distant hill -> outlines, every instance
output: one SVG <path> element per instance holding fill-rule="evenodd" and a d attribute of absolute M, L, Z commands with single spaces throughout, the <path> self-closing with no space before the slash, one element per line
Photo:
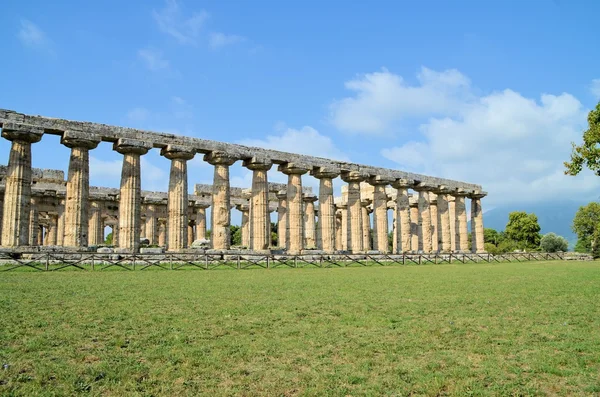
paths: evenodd
<path fill-rule="evenodd" d="M 540 225 L 542 234 L 553 232 L 566 238 L 570 244 L 571 250 L 577 241 L 577 236 L 572 232 L 571 227 L 572 221 L 576 213 L 580 206 L 588 204 L 588 202 L 564 201 L 557 201 L 534 204 L 515 204 L 507 206 L 496 207 L 491 210 L 484 212 L 484 227 L 488 228 L 492 228 L 500 231 L 504 230 L 508 221 L 508 213 L 515 211 L 523 211 L 536 214 Z"/>

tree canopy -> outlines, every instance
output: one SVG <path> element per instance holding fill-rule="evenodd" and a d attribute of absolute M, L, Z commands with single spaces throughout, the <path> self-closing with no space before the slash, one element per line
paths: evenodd
<path fill-rule="evenodd" d="M 574 176 L 580 173 L 585 166 L 600 176 L 600 103 L 598 103 L 595 109 L 591 110 L 588 115 L 588 129 L 583 134 L 583 143 L 578 146 L 573 142 L 572 145 L 571 161 L 563 163 L 566 167 L 565 174 Z"/>
<path fill-rule="evenodd" d="M 540 248 L 541 248 L 543 252 L 560 252 L 558 251 L 566 252 L 568 249 L 568 242 L 565 238 L 554 233 L 550 232 L 545 235 L 541 238 L 540 244 Z"/>
<path fill-rule="evenodd" d="M 507 238 L 517 243 L 522 248 L 539 248 L 541 237 L 539 233 L 541 229 L 538 223 L 537 217 L 534 213 L 528 214 L 525 212 L 516 212 L 518 211 L 509 213 L 509 220 L 505 230 Z"/>
<path fill-rule="evenodd" d="M 585 206 L 580 207 L 573 220 L 572 228 L 573 232 L 577 234 L 578 240 L 576 247 L 576 250 L 582 252 L 592 252 L 596 257 L 600 252 L 600 247 L 598 243 L 600 240 L 600 203 L 592 202 Z"/>

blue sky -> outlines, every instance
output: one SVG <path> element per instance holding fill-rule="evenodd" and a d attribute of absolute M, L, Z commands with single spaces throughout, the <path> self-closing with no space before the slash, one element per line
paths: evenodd
<path fill-rule="evenodd" d="M 26 113 L 142 128 L 231 142 L 238 142 L 441 176 L 481 184 L 489 193 L 483 208 L 507 204 L 564 199 L 584 200 L 598 198 L 600 179 L 587 172 L 577 178 L 562 176 L 562 162 L 568 159 L 571 140 L 579 141 L 588 113 L 600 96 L 600 71 L 596 52 L 600 3 L 591 1 L 376 1 L 147 1 L 59 2 L 10 0 L 3 2 L 0 24 L 3 86 L 0 92 L 0 107 Z M 119 187 L 121 156 L 105 143 L 92 152 L 91 185 Z M 57 137 L 47 136 L 33 148 L 35 167 L 68 169 L 68 149 L 60 145 Z M 169 162 L 155 150 L 143 158 L 143 189 L 167 190 Z M 190 189 L 194 183 L 211 183 L 213 170 L 198 155 L 190 164 Z M 251 174 L 238 163 L 232 167 L 232 185 L 249 187 Z M 2 164 L 7 162 L 9 142 L 1 141 Z M 268 174 L 272 181 L 286 180 L 274 170 Z M 316 186 L 316 181 L 308 175 L 304 184 Z"/>

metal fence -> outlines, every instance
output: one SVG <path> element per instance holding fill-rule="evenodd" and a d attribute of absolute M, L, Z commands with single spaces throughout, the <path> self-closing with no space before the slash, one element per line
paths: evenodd
<path fill-rule="evenodd" d="M 445 263 L 510 262 L 540 261 L 574 259 L 589 260 L 590 256 L 575 256 L 571 253 L 510 253 L 499 255 L 466 253 L 440 254 L 321 254 L 286 255 L 249 253 L 238 254 L 220 253 L 192 253 L 188 252 L 148 254 L 59 252 L 0 252 L 0 272 L 23 268 L 40 271 L 55 271 L 67 268 L 86 270 L 105 270 L 109 269 L 136 270 L 157 269 L 174 270 L 187 268 L 209 270 L 220 268 L 240 269 L 259 268 L 265 269 L 283 267 L 295 268 L 308 267 L 326 268 L 330 267 L 375 266 L 441 264 Z"/>

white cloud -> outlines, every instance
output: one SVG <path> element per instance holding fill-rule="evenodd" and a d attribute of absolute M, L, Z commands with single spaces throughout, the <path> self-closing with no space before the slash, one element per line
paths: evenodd
<path fill-rule="evenodd" d="M 330 107 L 330 115 L 331 121 L 339 130 L 350 133 L 377 134 L 389 132 L 395 127 L 396 123 L 404 118 L 432 114 L 452 114 L 464 105 L 470 94 L 470 81 L 465 75 L 454 69 L 439 72 L 423 67 L 417 77 L 418 85 L 409 85 L 403 78 L 384 69 L 378 72 L 361 75 L 356 78 L 345 83 L 347 89 L 354 92 L 354 95 L 333 102 Z"/>
<path fill-rule="evenodd" d="M 569 159 L 572 141 L 580 141 L 586 118 L 587 112 L 576 98 L 566 92 L 559 95 L 543 94 L 537 99 L 528 98 L 510 89 L 481 96 L 475 95 L 475 90 L 469 89 L 460 97 L 454 97 L 445 114 L 440 116 L 439 107 L 434 104 L 430 112 L 424 112 L 417 134 L 401 145 L 381 150 L 383 156 L 396 163 L 404 170 L 480 184 L 490 193 L 486 201 L 492 205 L 511 202 L 538 201 L 559 198 L 585 199 L 595 197 L 600 184 L 600 179 L 588 172 L 576 177 L 565 176 L 563 162 Z M 421 99 L 422 92 L 413 91 L 417 101 Z M 445 95 L 446 88 L 442 85 L 440 96 Z M 413 98 L 407 93 L 406 102 Z"/>
<path fill-rule="evenodd" d="M 229 45 L 240 43 L 246 40 L 245 37 L 237 35 L 230 35 L 218 32 L 212 32 L 209 37 L 209 45 L 214 49 L 220 48 Z"/>
<path fill-rule="evenodd" d="M 20 28 L 17 35 L 20 41 L 26 46 L 32 48 L 49 52 L 53 52 L 52 46 L 53 48 L 52 42 L 42 30 L 37 25 L 30 21 L 26 19 L 22 19 L 20 22 Z"/>
<path fill-rule="evenodd" d="M 600 79 L 593 79 L 591 84 L 590 86 L 590 90 L 593 95 L 598 99 L 600 99 Z"/>
<path fill-rule="evenodd" d="M 158 10 L 153 10 L 153 16 L 161 31 L 173 37 L 181 44 L 193 45 L 197 45 L 200 38 L 201 31 L 209 15 L 205 10 L 193 13 L 189 16 L 184 15 L 177 0 L 166 0 L 165 8 Z"/>
<path fill-rule="evenodd" d="M 239 143 L 248 146 L 253 146 L 295 153 L 328 158 L 344 161 L 348 161 L 348 157 L 340 150 L 335 146 L 331 138 L 321 134 L 315 129 L 309 126 L 305 126 L 299 129 L 288 128 L 279 135 L 268 135 L 265 140 L 253 139 L 248 139 L 240 141 Z"/>
<path fill-rule="evenodd" d="M 147 68 L 152 71 L 157 71 L 169 69 L 171 63 L 166 59 L 164 58 L 162 52 L 155 49 L 147 48 L 138 50 L 138 56 L 144 63 Z"/>

